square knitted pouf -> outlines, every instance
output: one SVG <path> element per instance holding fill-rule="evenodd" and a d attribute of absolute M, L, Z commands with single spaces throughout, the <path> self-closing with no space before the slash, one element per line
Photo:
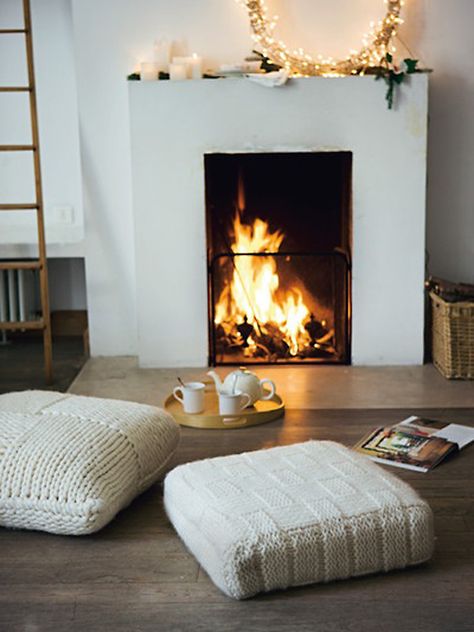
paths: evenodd
<path fill-rule="evenodd" d="M 177 467 L 165 479 L 165 507 L 170 519 L 181 538 L 217 586 L 226 594 L 237 599 L 248 598 L 260 592 L 317 582 L 325 582 L 418 564 L 431 558 L 433 544 L 432 513 L 427 503 L 409 486 L 368 459 L 334 442 L 312 441 L 304 443 L 195 462 Z"/>
<path fill-rule="evenodd" d="M 77 396 L 47 391 L 28 391 L 0 395 L 0 526 L 42 530 L 59 534 L 83 535 L 96 531 L 106 524 L 137 495 L 147 488 L 164 474 L 179 443 L 179 427 L 169 414 L 155 407 L 120 401 Z"/>

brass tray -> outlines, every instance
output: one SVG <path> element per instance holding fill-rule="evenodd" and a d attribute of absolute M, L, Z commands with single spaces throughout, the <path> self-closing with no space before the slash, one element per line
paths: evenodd
<path fill-rule="evenodd" d="M 219 414 L 217 393 L 214 388 L 206 389 L 204 395 L 204 402 L 205 408 L 203 412 L 198 414 L 190 414 L 183 411 L 182 404 L 171 395 L 165 400 L 164 407 L 180 425 L 206 429 L 232 429 L 252 426 L 261 424 L 275 420 L 284 414 L 284 404 L 281 398 L 276 394 L 269 400 L 258 400 L 254 406 L 245 409 L 237 415 L 223 415 Z"/>

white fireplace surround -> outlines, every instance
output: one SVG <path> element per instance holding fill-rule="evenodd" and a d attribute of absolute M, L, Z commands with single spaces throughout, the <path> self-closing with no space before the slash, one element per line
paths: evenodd
<path fill-rule="evenodd" d="M 361 365 L 422 364 L 423 358 L 425 231 L 425 208 L 428 82 L 427 75 L 416 75 L 397 93 L 395 110 L 389 111 L 384 103 L 384 84 L 368 77 L 294 79 L 284 87 L 268 89 L 242 79 L 171 82 L 129 82 L 137 291 L 138 342 L 141 367 L 205 366 L 208 360 L 207 287 L 204 172 L 204 154 L 214 152 L 349 151 L 353 152 L 352 319 L 352 364 Z"/>

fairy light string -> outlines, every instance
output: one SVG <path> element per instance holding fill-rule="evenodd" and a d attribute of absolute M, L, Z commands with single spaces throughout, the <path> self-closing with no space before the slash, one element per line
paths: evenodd
<path fill-rule="evenodd" d="M 351 50 L 346 58 L 337 60 L 331 57 L 324 57 L 320 55 L 312 55 L 302 48 L 290 49 L 284 41 L 277 38 L 275 32 L 279 16 L 269 17 L 269 12 L 265 0 L 237 0 L 247 8 L 254 41 L 263 54 L 274 63 L 280 65 L 293 75 L 308 76 L 344 76 L 354 74 L 363 74 L 367 69 L 379 67 L 388 52 L 393 52 L 394 48 L 390 41 L 396 36 L 398 27 L 403 21 L 401 15 L 404 0 L 385 0 L 386 8 L 385 17 L 377 22 L 371 22 L 369 32 L 364 36 L 360 50 Z"/>

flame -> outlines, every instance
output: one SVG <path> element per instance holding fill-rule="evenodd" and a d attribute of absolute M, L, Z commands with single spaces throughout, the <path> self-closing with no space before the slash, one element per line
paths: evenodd
<path fill-rule="evenodd" d="M 293 286 L 285 290 L 280 287 L 280 280 L 277 269 L 276 256 L 238 256 L 233 258 L 233 270 L 231 282 L 223 289 L 216 305 L 215 323 L 223 326 L 227 334 L 235 328 L 237 323 L 246 322 L 253 326 L 255 334 L 249 335 L 247 353 L 251 353 L 255 350 L 259 338 L 278 335 L 288 345 L 290 354 L 294 356 L 306 345 L 310 342 L 310 337 L 304 325 L 310 314 L 300 288 Z M 280 230 L 272 232 L 268 223 L 258 218 L 250 224 L 243 223 L 242 216 L 245 204 L 243 188 L 239 180 L 237 207 L 232 226 L 233 242 L 231 246 L 233 253 L 277 253 L 285 236 Z"/>

